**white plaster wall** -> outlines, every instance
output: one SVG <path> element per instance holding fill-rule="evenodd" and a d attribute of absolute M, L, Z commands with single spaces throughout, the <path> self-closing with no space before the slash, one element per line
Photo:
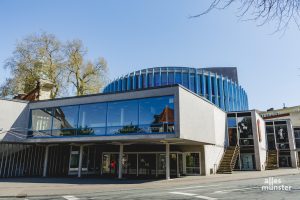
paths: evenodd
<path fill-rule="evenodd" d="M 205 175 L 208 175 L 215 174 L 217 169 L 218 169 L 220 163 L 224 153 L 224 146 L 212 145 L 204 145 L 205 159 Z"/>
<path fill-rule="evenodd" d="M 254 133 L 257 137 L 257 144 L 256 148 L 258 153 L 256 153 L 256 157 L 257 163 L 256 161 L 257 169 L 258 170 L 265 170 L 267 154 L 266 135 L 266 131 L 265 122 L 261 116 L 256 112 L 254 111 L 255 121 L 251 123 L 254 125 L 255 122 L 255 126 L 253 126 L 253 129 Z M 261 141 L 259 141 L 259 131 L 260 129 L 260 133 Z M 259 127 L 258 126 L 257 120 L 260 120 Z"/>
<path fill-rule="evenodd" d="M 290 152 L 291 158 L 291 163 L 293 168 L 296 168 L 297 166 L 298 158 L 296 149 L 294 133 L 291 120 L 287 120 L 288 135 L 289 139 Z"/>
<path fill-rule="evenodd" d="M 179 125 L 180 133 L 179 138 L 184 139 L 190 140 L 216 145 L 224 145 L 225 135 L 226 129 L 225 131 L 226 119 L 226 113 L 201 97 L 189 92 L 182 88 L 179 88 L 179 114 L 180 118 Z"/>
<path fill-rule="evenodd" d="M 26 102 L 22 102 L 10 100 L 0 100 L 0 142 L 6 135 L 7 137 L 6 131 L 10 130 L 14 130 L 21 131 L 25 133 L 27 125 L 28 125 L 26 108 L 27 104 Z"/>

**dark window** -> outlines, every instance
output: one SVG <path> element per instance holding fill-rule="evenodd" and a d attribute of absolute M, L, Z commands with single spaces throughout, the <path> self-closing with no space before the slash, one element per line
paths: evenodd
<path fill-rule="evenodd" d="M 273 122 L 266 122 L 266 125 L 273 125 Z"/>
<path fill-rule="evenodd" d="M 274 127 L 272 126 L 268 126 L 270 125 L 266 126 L 266 130 L 267 134 L 274 134 Z"/>
<path fill-rule="evenodd" d="M 274 124 L 277 125 L 285 125 L 286 123 L 286 121 L 275 121 Z"/>
<path fill-rule="evenodd" d="M 250 116 L 251 118 L 251 113 L 249 112 L 245 112 L 247 113 L 237 113 L 237 117 L 243 117 Z"/>

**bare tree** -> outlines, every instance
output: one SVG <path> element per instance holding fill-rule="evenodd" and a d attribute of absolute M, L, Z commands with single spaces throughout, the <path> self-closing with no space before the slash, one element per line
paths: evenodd
<path fill-rule="evenodd" d="M 1 96 L 14 95 L 20 93 L 28 93 L 36 87 L 37 82 L 41 79 L 46 79 L 52 82 L 54 86 L 51 92 L 51 98 L 55 98 L 58 94 L 63 84 L 63 77 L 62 75 L 63 71 L 64 63 L 62 55 L 61 43 L 54 35 L 46 33 L 40 34 L 34 34 L 29 36 L 18 42 L 12 56 L 5 62 L 5 67 L 10 69 L 11 73 L 11 77 L 7 79 L 4 84 L 1 88 Z"/>
<path fill-rule="evenodd" d="M 107 71 L 107 64 L 104 58 L 100 58 L 95 62 L 91 62 L 90 60 L 86 60 L 85 58 L 87 51 L 80 40 L 75 40 L 66 43 L 68 44 L 65 47 L 65 51 L 67 59 L 67 66 L 66 68 L 68 76 L 68 82 L 72 84 L 75 87 L 77 96 L 91 94 L 99 92 L 100 88 L 102 88 L 106 81 Z"/>
<path fill-rule="evenodd" d="M 295 22 L 299 29 L 299 23 L 300 0 L 238 0 L 213 0 L 209 7 L 201 13 L 190 17 L 192 18 L 199 17 L 206 14 L 215 9 L 225 9 L 235 3 L 239 4 L 238 12 L 240 17 L 247 20 L 253 20 L 258 21 L 259 26 L 265 25 L 267 23 L 272 22 L 276 22 L 276 31 L 285 30 L 288 26 L 290 22 Z"/>

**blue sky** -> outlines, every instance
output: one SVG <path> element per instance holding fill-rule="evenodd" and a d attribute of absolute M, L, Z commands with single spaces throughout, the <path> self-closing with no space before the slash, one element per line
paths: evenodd
<path fill-rule="evenodd" d="M 295 25 L 291 24 L 282 38 L 280 34 L 271 34 L 275 28 L 275 24 L 268 24 L 259 28 L 256 23 L 251 21 L 245 22 L 237 19 L 236 4 L 226 10 L 220 11 L 215 11 L 196 19 L 187 18 L 204 10 L 208 5 L 208 1 L 186 0 L 126 0 L 95 1 L 63 0 L 17 0 L 0 0 L 0 82 L 1 84 L 10 73 L 3 68 L 3 62 L 11 55 L 17 41 L 32 33 L 43 31 L 55 34 L 61 40 L 81 39 L 89 50 L 88 58 L 95 59 L 101 55 L 107 60 L 110 71 L 110 79 L 138 69 L 156 66 L 185 66 L 198 67 L 231 66 L 238 67 L 239 81 L 248 94 L 250 107 L 263 110 L 271 107 L 280 108 L 284 102 L 288 106 L 298 105 L 300 98 L 299 86 L 300 80 L 300 61 L 299 57 L 300 43 L 300 32 Z"/>

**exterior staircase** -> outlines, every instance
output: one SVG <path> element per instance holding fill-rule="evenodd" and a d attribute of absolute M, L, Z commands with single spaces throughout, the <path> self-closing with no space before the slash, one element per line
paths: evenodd
<path fill-rule="evenodd" d="M 222 159 L 218 169 L 217 172 L 219 174 L 231 174 L 235 165 L 236 161 L 240 151 L 240 147 L 238 146 L 229 146 L 225 151 Z"/>
<path fill-rule="evenodd" d="M 266 170 L 269 170 L 278 169 L 278 150 L 268 150 L 267 155 L 267 161 Z"/>

